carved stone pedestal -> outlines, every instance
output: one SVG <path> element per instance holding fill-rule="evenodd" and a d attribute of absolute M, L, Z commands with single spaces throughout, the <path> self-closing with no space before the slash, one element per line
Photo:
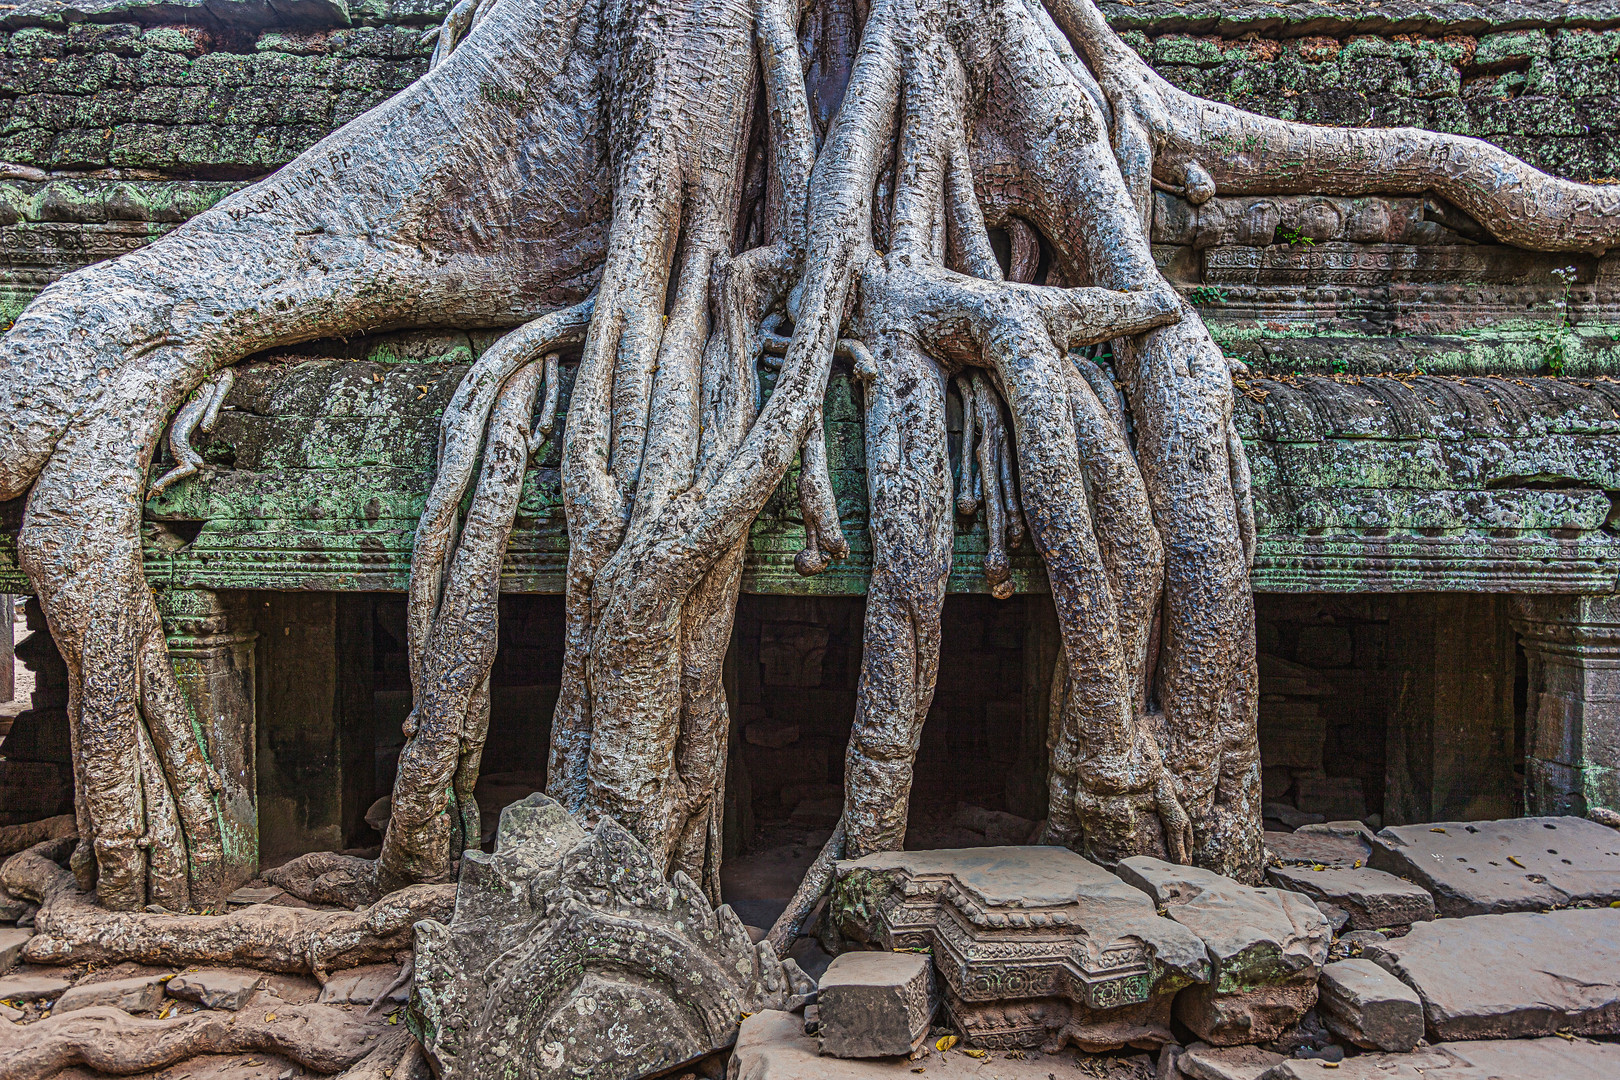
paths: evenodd
<path fill-rule="evenodd" d="M 254 632 L 231 629 L 229 616 L 217 593 L 207 590 L 170 589 L 161 594 L 160 603 L 170 654 L 178 681 L 188 697 L 207 755 L 222 780 L 221 804 L 225 861 L 232 887 L 256 876 L 259 859 L 259 838 L 256 799 L 254 664 Z"/>
<path fill-rule="evenodd" d="M 1158 916 L 1147 896 L 1069 850 L 1055 847 L 1005 847 L 879 853 L 838 864 L 830 917 L 844 936 L 890 949 L 930 949 L 940 979 L 944 1000 L 953 1020 L 973 1043 L 996 1050 L 1073 1044 L 1089 1051 L 1167 1042 L 1170 1005 L 1177 990 L 1210 977 L 1205 946 L 1189 930 Z"/>
<path fill-rule="evenodd" d="M 1525 756 L 1525 814 L 1583 816 L 1592 805 L 1620 810 L 1620 597 L 1540 596 L 1517 598 L 1514 623 L 1528 660 Z"/>

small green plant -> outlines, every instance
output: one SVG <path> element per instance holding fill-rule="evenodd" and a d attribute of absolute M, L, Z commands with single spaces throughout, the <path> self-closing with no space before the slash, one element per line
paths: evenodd
<path fill-rule="evenodd" d="M 1191 290 L 1189 294 L 1189 301 L 1196 306 L 1201 306 L 1224 303 L 1227 298 L 1226 292 L 1221 289 L 1209 286 L 1200 286 Z"/>
<path fill-rule="evenodd" d="M 1281 226 L 1278 230 L 1278 236 L 1290 246 L 1314 246 L 1315 240 L 1293 228 Z"/>
<path fill-rule="evenodd" d="M 1543 348 L 1543 358 L 1551 375 L 1558 376 L 1563 374 L 1572 348 L 1575 343 L 1574 323 L 1571 311 L 1572 289 L 1578 278 L 1578 269 L 1573 265 L 1555 269 L 1550 272 L 1563 283 L 1562 292 L 1553 305 L 1557 318 L 1556 325 L 1538 333 L 1536 340 Z"/>
<path fill-rule="evenodd" d="M 1347 374 L 1349 371 L 1349 361 L 1343 358 L 1338 358 L 1331 361 L 1331 368 L 1334 374 Z"/>

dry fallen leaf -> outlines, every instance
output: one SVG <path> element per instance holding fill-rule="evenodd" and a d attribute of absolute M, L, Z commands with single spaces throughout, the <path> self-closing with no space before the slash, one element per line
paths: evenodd
<path fill-rule="evenodd" d="M 984 1059 L 987 1055 L 986 1051 L 978 1048 L 963 1048 L 962 1053 L 977 1059 Z"/>
<path fill-rule="evenodd" d="M 958 1036 L 952 1034 L 940 1037 L 935 1044 L 936 1049 L 942 1053 L 956 1046 L 959 1041 Z"/>

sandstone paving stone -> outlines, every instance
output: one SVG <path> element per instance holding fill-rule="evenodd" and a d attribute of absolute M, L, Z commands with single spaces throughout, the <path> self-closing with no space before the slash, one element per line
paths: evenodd
<path fill-rule="evenodd" d="M 55 974 L 14 974 L 0 979 L 0 1001 L 26 1002 L 55 998 L 73 986 L 73 979 Z"/>
<path fill-rule="evenodd" d="M 845 939 L 884 949 L 930 949 L 940 979 L 942 1000 L 951 1021 L 975 1045 L 1001 1050 L 1039 1048 L 1059 1035 L 1089 1051 L 1170 1040 L 1171 1006 L 1181 988 L 1210 978 L 1209 952 L 1193 931 L 1157 915 L 1151 899 L 1097 865 L 1064 848 L 1038 845 L 884 852 L 838 863 L 828 914 Z"/>
<path fill-rule="evenodd" d="M 1386 872 L 1369 868 L 1324 867 L 1320 870 L 1303 867 L 1273 867 L 1266 870 L 1267 879 L 1275 886 L 1302 893 L 1316 901 L 1329 903 L 1349 913 L 1348 926 L 1353 930 L 1376 930 L 1381 928 L 1404 926 L 1435 918 L 1434 900 L 1425 888 Z"/>
<path fill-rule="evenodd" d="M 1509 1040 L 1487 1040 L 1439 1043 L 1434 1049 L 1497 1080 L 1613 1080 L 1620 1075 L 1620 1044 L 1577 1038 L 1546 1037 L 1537 1039 Z"/>
<path fill-rule="evenodd" d="M 1270 1041 L 1294 1025 L 1316 1001 L 1316 978 L 1327 957 L 1331 938 L 1330 925 L 1310 900 L 1297 893 L 1271 888 L 1253 888 L 1206 870 L 1139 856 L 1121 861 L 1117 872 L 1123 880 L 1143 890 L 1172 919 L 1195 933 L 1206 947 L 1213 967 L 1210 983 L 1185 989 L 1175 1002 L 1175 1016 L 1208 1043 L 1225 1046 Z"/>
<path fill-rule="evenodd" d="M 943 1055 L 930 1044 L 926 1056 L 915 1062 L 906 1057 L 867 1059 L 842 1059 L 820 1054 L 816 1037 L 804 1033 L 804 1018 L 797 1014 L 770 1010 L 753 1014 L 742 1022 L 730 1062 L 729 1080 L 1047 1080 L 1051 1077 L 1083 1079 L 1094 1074 L 1076 1068 L 1076 1054 L 1046 1055 L 1032 1049 L 1015 1058 L 993 1050 L 978 1058 L 962 1051 L 975 1048 L 963 1043 Z M 1120 1079 L 1153 1076 L 1149 1057 L 1130 1058 L 1141 1067 L 1131 1071 L 1116 1068 L 1107 1075 Z"/>
<path fill-rule="evenodd" d="M 205 969 L 177 975 L 169 981 L 166 988 L 169 995 L 184 1000 L 196 1001 L 208 1008 L 234 1011 L 240 1009 L 258 988 L 265 984 L 266 978 L 262 973 L 225 969 Z"/>
<path fill-rule="evenodd" d="M 324 1004 L 371 1005 L 393 984 L 400 972 L 400 966 L 389 964 L 363 965 L 362 966 L 333 974 L 324 985 L 317 1000 Z M 401 1003 L 408 1001 L 410 988 L 408 983 L 390 992 L 387 1001 Z"/>
<path fill-rule="evenodd" d="M 833 960 L 819 982 L 819 1033 L 823 1053 L 842 1058 L 866 1058 L 908 1054 L 921 1045 L 928 1032 L 938 1001 L 929 958 L 917 953 L 857 951 L 842 954 Z"/>
<path fill-rule="evenodd" d="M 1188 1046 L 1176 1062 L 1181 1074 L 1194 1080 L 1252 1080 L 1285 1059 L 1284 1055 L 1268 1051 L 1256 1046 L 1213 1047 L 1202 1044 Z"/>
<path fill-rule="evenodd" d="M 1255 1080 L 1501 1080 L 1442 1053 L 1431 1051 L 1419 1051 L 1411 1054 L 1395 1054 L 1377 1053 L 1348 1057 L 1341 1062 L 1333 1063 L 1312 1059 L 1288 1059 L 1261 1074 Z M 1536 1080 L 1555 1080 L 1549 1077 Z"/>
<path fill-rule="evenodd" d="M 9 1022 L 15 1023 L 23 1019 L 26 1015 L 24 1011 L 10 1006 L 0 1002 L 0 1017 Z"/>
<path fill-rule="evenodd" d="M 1415 992 L 1389 972 L 1366 959 L 1349 959 L 1325 965 L 1319 979 L 1318 1016 L 1333 1033 L 1363 1049 L 1395 1052 L 1412 1050 L 1425 1033 L 1422 1004 Z"/>
<path fill-rule="evenodd" d="M 1473 822 L 1452 822 L 1388 827 L 1378 834 L 1369 865 L 1408 878 L 1432 893 L 1437 911 L 1443 918 L 1537 910 L 1582 901 L 1605 903 L 1620 900 L 1620 832 L 1579 817 L 1541 817 Z"/>
<path fill-rule="evenodd" d="M 34 930 L 26 928 L 0 928 L 0 976 L 8 972 L 17 964 L 23 947 L 29 938 L 33 936 Z"/>
<path fill-rule="evenodd" d="M 111 1006 L 131 1013 L 154 1012 L 160 1007 L 164 994 L 163 976 L 147 975 L 133 978 L 77 985 L 63 992 L 53 1008 L 54 1015 L 94 1006 Z"/>
<path fill-rule="evenodd" d="M 1331 821 L 1305 825 L 1292 832 L 1269 831 L 1264 834 L 1264 846 L 1283 863 L 1352 867 L 1358 864 L 1365 865 L 1373 845 L 1373 833 L 1361 821 Z"/>
<path fill-rule="evenodd" d="M 1429 1041 L 1546 1036 L 1565 1029 L 1578 1034 L 1620 1034 L 1620 909 L 1606 908 L 1466 917 L 1416 924 L 1406 936 L 1366 947 L 1364 954 L 1414 989 L 1422 1002 Z"/>

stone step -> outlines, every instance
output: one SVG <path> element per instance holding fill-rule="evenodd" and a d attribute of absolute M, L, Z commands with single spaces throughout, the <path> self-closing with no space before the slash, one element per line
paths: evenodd
<path fill-rule="evenodd" d="M 1429 892 L 1420 886 L 1389 873 L 1367 867 L 1356 868 L 1328 867 L 1318 870 L 1307 867 L 1269 867 L 1266 872 L 1267 880 L 1277 887 L 1299 892 L 1315 900 L 1335 905 L 1348 913 L 1351 930 L 1374 930 L 1404 926 L 1433 919 L 1435 915 L 1434 901 Z"/>
<path fill-rule="evenodd" d="M 1363 959 L 1350 959 L 1326 965 L 1319 980 L 1318 1014 L 1330 1031 L 1363 1049 L 1402 1052 L 1412 1050 L 1424 1035 L 1424 1018 L 1421 1000 L 1413 990 L 1373 962 Z"/>
<path fill-rule="evenodd" d="M 1422 1002 L 1427 1033 L 1430 1041 L 1545 1036 L 1560 1031 L 1594 1035 L 1620 1035 L 1620 909 L 1606 908 L 1466 917 L 1416 924 L 1407 936 L 1366 946 L 1363 954 L 1415 990 Z"/>

